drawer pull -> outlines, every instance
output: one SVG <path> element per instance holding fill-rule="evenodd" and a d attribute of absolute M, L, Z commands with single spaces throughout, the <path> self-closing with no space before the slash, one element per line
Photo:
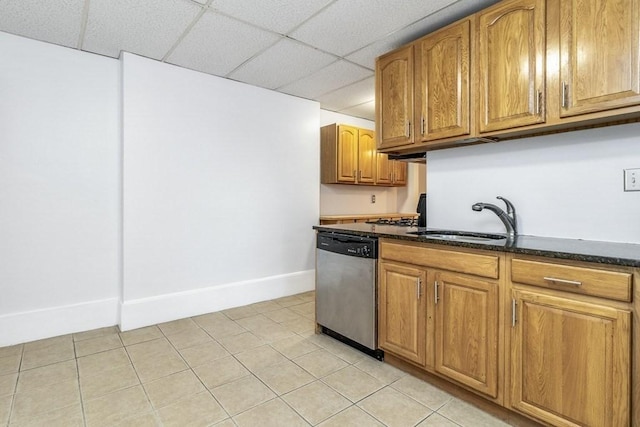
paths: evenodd
<path fill-rule="evenodd" d="M 583 282 L 570 280 L 556 278 L 550 277 L 543 277 L 544 280 L 558 284 L 563 284 L 577 286 L 581 286 Z"/>

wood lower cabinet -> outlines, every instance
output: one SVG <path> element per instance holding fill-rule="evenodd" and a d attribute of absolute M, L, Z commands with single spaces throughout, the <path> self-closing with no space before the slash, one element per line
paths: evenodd
<path fill-rule="evenodd" d="M 438 271 L 435 276 L 435 294 L 436 318 L 435 327 L 436 339 L 435 370 L 444 375 L 493 398 L 498 396 L 498 320 L 499 284 L 495 281 L 491 281 L 471 276 Z"/>
<path fill-rule="evenodd" d="M 512 408 L 555 426 L 570 426 L 615 427 L 629 426 L 630 380 L 630 338 L 631 312 L 602 305 L 575 301 L 561 292 L 551 295 L 515 289 L 512 296 L 517 308 L 515 325 L 511 333 L 511 376 L 510 399 Z"/>
<path fill-rule="evenodd" d="M 401 49 L 389 53 L 376 59 L 376 131 L 378 148 L 386 148 L 406 145 L 414 143 L 412 122 L 414 114 L 414 49 L 412 44 Z"/>
<path fill-rule="evenodd" d="M 576 0 L 560 0 L 560 20 L 559 25 L 560 47 L 560 80 L 559 95 L 561 104 L 560 117 L 566 117 L 640 104 L 640 0 L 591 0 L 587 2 Z"/>
<path fill-rule="evenodd" d="M 378 315 L 379 347 L 421 366 L 424 366 L 426 353 L 425 338 L 426 299 L 423 288 L 426 282 L 426 272 L 421 269 L 382 261 L 379 265 L 378 302 Z"/>

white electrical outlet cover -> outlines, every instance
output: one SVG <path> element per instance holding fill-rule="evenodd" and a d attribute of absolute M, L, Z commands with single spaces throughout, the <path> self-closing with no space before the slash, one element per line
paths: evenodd
<path fill-rule="evenodd" d="M 624 191 L 640 191 L 640 168 L 633 169 L 624 169 Z"/>

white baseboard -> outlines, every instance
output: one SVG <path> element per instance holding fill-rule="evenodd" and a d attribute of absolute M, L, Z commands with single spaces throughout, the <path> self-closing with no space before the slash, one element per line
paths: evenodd
<path fill-rule="evenodd" d="M 231 283 L 212 287 L 133 300 L 123 302 L 121 308 L 120 329 L 124 331 L 169 321 L 227 309 L 313 290 L 315 289 L 315 270 L 308 270 L 294 273 L 240 282 Z"/>
<path fill-rule="evenodd" d="M 0 347 L 7 346 L 57 336 L 111 326 L 118 325 L 120 301 L 117 297 L 100 300 L 25 312 L 15 313 L 0 316 Z"/>

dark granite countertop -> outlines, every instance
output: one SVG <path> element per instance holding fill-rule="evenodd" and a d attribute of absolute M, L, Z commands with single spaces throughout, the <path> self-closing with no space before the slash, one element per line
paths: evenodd
<path fill-rule="evenodd" d="M 313 226 L 315 230 L 322 231 L 385 238 L 390 238 L 408 241 L 438 244 L 448 246 L 464 247 L 539 256 L 622 266 L 640 267 L 640 244 L 634 244 L 559 238 L 540 237 L 523 235 L 518 235 L 514 241 L 496 241 L 476 243 L 435 239 L 407 233 L 427 230 L 423 228 L 394 226 L 359 223 L 347 224 Z"/>

